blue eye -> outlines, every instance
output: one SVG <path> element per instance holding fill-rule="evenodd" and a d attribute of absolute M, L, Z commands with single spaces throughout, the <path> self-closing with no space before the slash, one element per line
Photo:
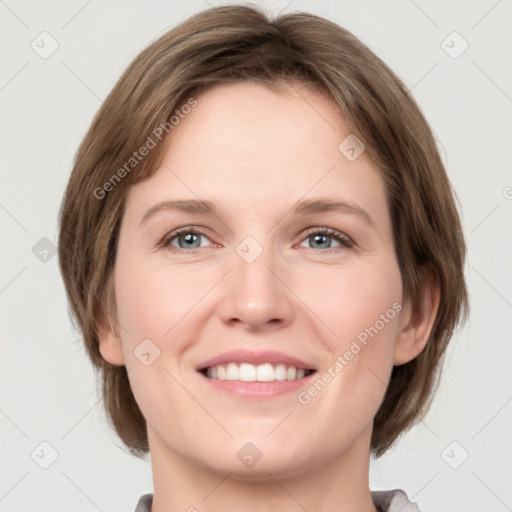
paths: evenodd
<path fill-rule="evenodd" d="M 198 249 L 206 247 L 201 245 L 201 237 L 208 239 L 207 235 L 201 230 L 197 228 L 185 227 L 174 231 L 166 235 L 158 246 L 166 248 L 173 252 L 178 253 L 183 252 L 196 253 Z M 350 248 L 354 246 L 354 242 L 345 234 L 329 228 L 314 228 L 308 232 L 302 240 L 306 241 L 311 240 L 307 248 L 313 249 L 317 249 L 321 252 L 332 252 L 323 249 L 333 249 L 332 240 L 334 240 L 339 244 L 333 248 Z M 319 247 L 313 245 L 318 243 Z M 176 241 L 178 245 L 173 244 Z"/>
<path fill-rule="evenodd" d="M 200 237 L 207 237 L 204 233 L 196 228 L 193 229 L 189 228 L 182 228 L 171 233 L 165 237 L 161 243 L 161 246 L 169 248 L 174 252 L 180 252 L 180 250 L 184 250 L 187 252 L 197 252 L 194 250 L 191 251 L 187 249 L 196 249 L 200 248 Z M 170 244 L 176 240 L 178 243 L 178 247 Z"/>
<path fill-rule="evenodd" d="M 311 244 L 320 244 L 320 249 L 330 249 L 332 246 L 332 242 L 328 240 L 333 239 L 338 242 L 340 246 L 348 248 L 353 247 L 354 244 L 350 238 L 342 233 L 338 231 L 327 228 L 315 228 L 307 234 L 305 240 L 312 240 L 307 248 L 318 249 Z"/>

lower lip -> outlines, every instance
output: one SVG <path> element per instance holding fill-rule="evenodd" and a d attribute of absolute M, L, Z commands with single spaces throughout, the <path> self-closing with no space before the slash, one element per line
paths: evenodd
<path fill-rule="evenodd" d="M 310 379 L 314 376 L 316 372 L 312 373 L 306 377 L 298 380 L 288 381 L 251 382 L 228 380 L 220 380 L 207 377 L 202 373 L 198 372 L 199 376 L 203 378 L 207 383 L 215 389 L 241 397 L 252 398 L 268 398 L 291 392 L 299 389 L 306 384 L 309 385 Z"/>

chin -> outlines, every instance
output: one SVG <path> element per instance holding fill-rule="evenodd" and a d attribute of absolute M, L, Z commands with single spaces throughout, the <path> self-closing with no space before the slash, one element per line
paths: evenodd
<path fill-rule="evenodd" d="M 294 445 L 287 447 L 283 444 L 265 442 L 267 446 L 261 446 L 265 443 L 263 437 L 260 444 L 256 439 L 254 443 L 246 441 L 226 444 L 223 450 L 217 450 L 213 453 L 209 453 L 207 460 L 202 456 L 200 464 L 205 466 L 208 470 L 224 475 L 229 474 L 229 478 L 235 480 L 253 482 L 292 478 L 306 472 L 323 463 L 325 458 L 329 458 L 329 454 L 313 453 L 306 453 L 304 449 L 307 443 L 301 445 L 302 449 Z"/>
<path fill-rule="evenodd" d="M 264 461 L 262 457 L 254 466 L 247 468 L 240 463 L 227 464 L 220 467 L 217 466 L 210 469 L 222 474 L 229 474 L 229 478 L 234 480 L 250 482 L 263 482 L 275 479 L 280 480 L 295 477 L 307 471 L 307 467 L 302 464 L 298 464 L 296 459 L 292 456 L 286 459 L 281 457 L 277 460 Z"/>

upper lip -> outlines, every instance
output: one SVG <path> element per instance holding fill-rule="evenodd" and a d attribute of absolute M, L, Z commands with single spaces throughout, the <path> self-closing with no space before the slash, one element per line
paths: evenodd
<path fill-rule="evenodd" d="M 237 349 L 214 356 L 204 361 L 197 366 L 195 370 L 201 370 L 221 364 L 233 363 L 248 363 L 256 365 L 267 363 L 276 364 L 283 364 L 293 366 L 298 369 L 304 369 L 315 370 L 314 366 L 296 357 L 276 351 L 256 351 L 244 349 Z"/>

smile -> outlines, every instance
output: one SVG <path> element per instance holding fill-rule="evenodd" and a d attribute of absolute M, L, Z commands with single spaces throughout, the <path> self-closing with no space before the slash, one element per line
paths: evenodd
<path fill-rule="evenodd" d="M 310 369 L 298 368 L 294 366 L 281 363 L 277 364 L 265 363 L 257 365 L 249 363 L 241 363 L 232 362 L 225 364 L 220 364 L 199 370 L 207 377 L 211 379 L 216 379 L 224 381 L 261 382 L 284 381 L 293 381 L 303 379 L 315 371 Z"/>

